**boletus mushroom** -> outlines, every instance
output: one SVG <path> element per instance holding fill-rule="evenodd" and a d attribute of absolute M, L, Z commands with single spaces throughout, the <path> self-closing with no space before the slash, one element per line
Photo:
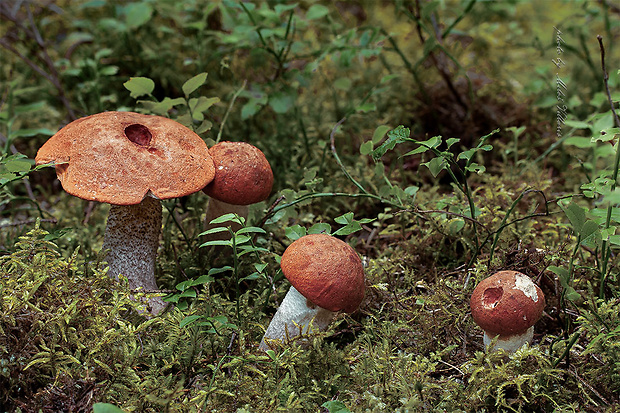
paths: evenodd
<path fill-rule="evenodd" d="M 365 288 L 365 280 L 362 262 L 353 248 L 343 241 L 327 234 L 314 234 L 301 237 L 290 244 L 281 257 L 281 270 L 292 285 L 270 323 L 259 346 L 259 350 L 268 351 L 271 342 L 279 340 L 283 342 L 307 333 L 311 325 L 320 331 L 326 329 L 338 311 L 352 313 L 358 308 L 364 296 Z"/>
<path fill-rule="evenodd" d="M 526 343 L 531 343 L 533 338 L 534 324 L 541 318 L 545 304 L 545 297 L 540 288 L 527 276 L 516 271 L 500 271 L 480 282 L 476 287 L 471 295 L 470 304 L 472 316 L 477 325 L 484 330 L 484 343 L 487 347 L 497 335 L 498 337 L 494 349 L 503 349 L 509 352 L 514 352 Z"/>
<path fill-rule="evenodd" d="M 156 290 L 155 264 L 162 222 L 162 213 L 160 200 L 184 196 L 199 191 L 213 179 L 215 173 L 213 160 L 204 141 L 188 128 L 168 118 L 128 112 L 104 112 L 73 121 L 52 136 L 39 150 L 36 156 L 37 165 L 50 163 L 55 165 L 57 176 L 66 192 L 84 199 L 111 204 L 104 238 L 103 249 L 109 250 L 106 257 L 110 276 L 117 277 L 121 274 L 127 278 L 131 288 L 142 288 L 146 290 Z M 150 311 L 155 314 L 161 311 L 166 305 L 157 295 L 149 300 Z"/>
<path fill-rule="evenodd" d="M 202 190 L 210 197 L 204 224 L 205 231 L 213 227 L 210 223 L 213 219 L 228 213 L 235 213 L 243 218 L 247 218 L 249 205 L 263 201 L 269 196 L 273 183 L 273 175 L 270 165 L 262 151 L 250 144 L 242 142 L 235 142 L 223 141 L 208 149 L 215 163 L 215 178 Z M 218 235 L 208 234 L 207 239 L 216 239 Z"/>

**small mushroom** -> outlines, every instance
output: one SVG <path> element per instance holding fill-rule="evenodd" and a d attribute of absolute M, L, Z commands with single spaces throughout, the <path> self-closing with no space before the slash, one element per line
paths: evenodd
<path fill-rule="evenodd" d="M 116 278 L 120 273 L 127 278 L 131 288 L 142 288 L 146 290 L 156 290 L 155 263 L 162 223 L 161 199 L 180 197 L 199 191 L 213 179 L 215 173 L 213 161 L 203 140 L 188 128 L 168 118 L 146 115 L 130 112 L 105 112 L 76 120 L 67 125 L 50 138 L 38 151 L 35 162 L 39 165 L 50 163 L 55 165 L 57 176 L 66 192 L 84 199 L 111 204 L 104 238 L 103 249 L 109 249 L 106 259 L 109 265 L 109 275 Z M 164 308 L 165 304 L 159 296 L 150 300 L 151 312 L 155 314 Z"/>
<path fill-rule="evenodd" d="M 308 332 L 311 324 L 319 330 L 325 330 L 338 311 L 353 312 L 358 308 L 364 296 L 365 284 L 363 265 L 355 250 L 346 243 L 332 236 L 324 234 L 313 234 L 301 237 L 289 245 L 282 256 L 281 261 L 282 272 L 292 285 L 269 325 L 259 346 L 259 350 L 268 350 L 271 341 L 279 340 L 286 341 Z"/>
<path fill-rule="evenodd" d="M 248 205 L 265 200 L 270 194 L 273 183 L 273 174 L 269 163 L 262 152 L 252 145 L 242 142 L 232 142 L 224 141 L 213 146 L 209 151 L 214 160 L 215 168 L 215 178 L 203 190 L 210 198 L 204 223 L 205 231 L 215 226 L 209 223 L 214 219 L 228 213 L 235 213 L 244 218 L 248 216 Z M 218 234 L 209 234 L 207 239 L 216 239 Z"/>
<path fill-rule="evenodd" d="M 487 347 L 495 337 L 499 336 L 495 345 L 494 349 L 503 349 L 509 352 L 514 352 L 526 343 L 531 343 L 533 336 L 534 324 L 541 318 L 545 304 L 545 297 L 541 290 L 530 278 L 523 274 L 515 271 L 500 271 L 480 282 L 473 291 L 470 301 L 470 305 L 473 319 L 484 331 L 484 343 Z"/>

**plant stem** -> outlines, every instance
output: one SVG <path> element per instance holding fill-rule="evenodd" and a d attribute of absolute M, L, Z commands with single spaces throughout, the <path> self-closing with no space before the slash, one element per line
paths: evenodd
<path fill-rule="evenodd" d="M 620 120 L 615 110 L 609 87 L 608 80 L 609 78 L 605 63 L 605 48 L 604 48 L 602 36 L 598 35 L 597 39 L 599 43 L 601 58 L 601 64 L 605 89 L 612 114 L 613 114 L 614 122 L 617 127 L 620 127 Z M 607 238 L 603 241 L 601 249 L 601 270 L 600 275 L 599 298 L 604 298 L 605 284 L 608 270 L 608 266 L 611 254 L 611 247 Z M 618 175 L 620 167 L 620 140 L 616 140 L 616 154 L 610 192 L 614 192 L 617 186 Z M 610 202 L 607 208 L 607 212 L 605 224 L 605 231 L 610 228 L 613 207 Z"/>

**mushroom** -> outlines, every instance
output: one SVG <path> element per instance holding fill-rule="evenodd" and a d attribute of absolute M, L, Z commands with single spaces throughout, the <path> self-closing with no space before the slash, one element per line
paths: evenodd
<path fill-rule="evenodd" d="M 214 219 L 228 213 L 235 213 L 243 218 L 247 218 L 248 212 L 248 205 L 265 200 L 270 194 L 273 183 L 273 174 L 269 163 L 262 152 L 252 145 L 242 142 L 232 142 L 224 141 L 213 146 L 209 151 L 214 160 L 215 168 L 215 179 L 202 190 L 210 197 L 204 224 L 205 231 L 215 226 L 209 223 Z M 216 239 L 218 234 L 209 234 L 207 238 Z"/>
<path fill-rule="evenodd" d="M 259 350 L 268 350 L 271 341 L 279 340 L 286 341 L 308 332 L 311 324 L 320 331 L 325 330 L 338 311 L 353 312 L 358 308 L 364 296 L 365 286 L 364 272 L 362 262 L 353 248 L 339 239 L 325 234 L 314 234 L 301 237 L 288 246 L 281 258 L 282 272 L 292 285 L 269 325 L 259 346 Z"/>
<path fill-rule="evenodd" d="M 109 249 L 107 256 L 110 277 L 118 277 L 120 273 L 127 278 L 131 288 L 142 288 L 146 290 L 156 290 L 155 263 L 162 223 L 162 213 L 160 200 L 184 196 L 198 191 L 211 181 L 215 174 L 213 161 L 203 140 L 188 128 L 168 118 L 128 112 L 105 112 L 72 121 L 53 136 L 39 149 L 36 157 L 37 165 L 54 163 L 58 178 L 67 193 L 84 199 L 111 204 L 104 238 L 103 249 Z M 160 297 L 150 299 L 151 312 L 155 314 L 162 310 L 166 305 Z"/>
<path fill-rule="evenodd" d="M 541 318 L 545 303 L 545 297 L 541 290 L 530 278 L 523 274 L 515 271 L 500 271 L 480 282 L 476 287 L 471 295 L 470 304 L 473 319 L 484 331 L 484 343 L 487 347 L 495 337 L 499 336 L 495 345 L 494 349 L 503 349 L 509 352 L 514 352 L 526 343 L 531 343 L 533 336 L 533 325 Z"/>

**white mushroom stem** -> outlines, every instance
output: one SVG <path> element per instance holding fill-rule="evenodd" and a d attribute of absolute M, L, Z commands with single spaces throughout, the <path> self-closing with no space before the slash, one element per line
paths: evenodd
<path fill-rule="evenodd" d="M 162 222 L 162 210 L 160 200 L 147 195 L 140 204 L 123 206 L 119 205 L 111 205 L 109 213 L 103 245 L 103 249 L 108 251 L 106 257 L 109 267 L 109 275 L 117 279 L 120 273 L 128 279 L 129 286 L 133 289 L 141 288 L 146 291 L 158 290 L 155 278 L 155 265 Z M 158 313 L 167 305 L 160 296 L 149 298 L 150 310 L 154 315 Z"/>
<path fill-rule="evenodd" d="M 510 336 L 504 336 L 506 337 L 499 336 L 494 347 L 490 349 L 491 351 L 500 349 L 504 349 L 506 352 L 513 353 L 520 349 L 523 345 L 527 343 L 531 343 L 533 337 L 534 327 L 532 326 L 525 332 L 521 334 L 517 334 Z M 484 334 L 483 341 L 486 348 L 496 336 L 489 336 L 486 331 Z"/>
<path fill-rule="evenodd" d="M 231 226 L 234 231 L 240 229 L 240 225 L 228 223 L 216 224 L 211 224 L 212 220 L 226 214 L 234 213 L 246 219 L 247 219 L 249 211 L 248 205 L 235 205 L 220 201 L 214 198 L 210 197 L 208 203 L 204 224 L 204 231 L 217 227 L 224 226 Z M 230 239 L 228 232 L 223 232 L 219 233 L 207 234 L 205 237 L 207 241 L 218 240 L 225 240 Z"/>
<path fill-rule="evenodd" d="M 315 305 L 307 299 L 293 287 L 291 287 L 281 304 L 269 325 L 259 346 L 260 350 L 265 351 L 269 349 L 269 341 L 278 340 L 285 342 L 296 337 L 308 333 L 310 326 L 321 331 L 326 330 L 336 313 L 325 309 Z"/>

